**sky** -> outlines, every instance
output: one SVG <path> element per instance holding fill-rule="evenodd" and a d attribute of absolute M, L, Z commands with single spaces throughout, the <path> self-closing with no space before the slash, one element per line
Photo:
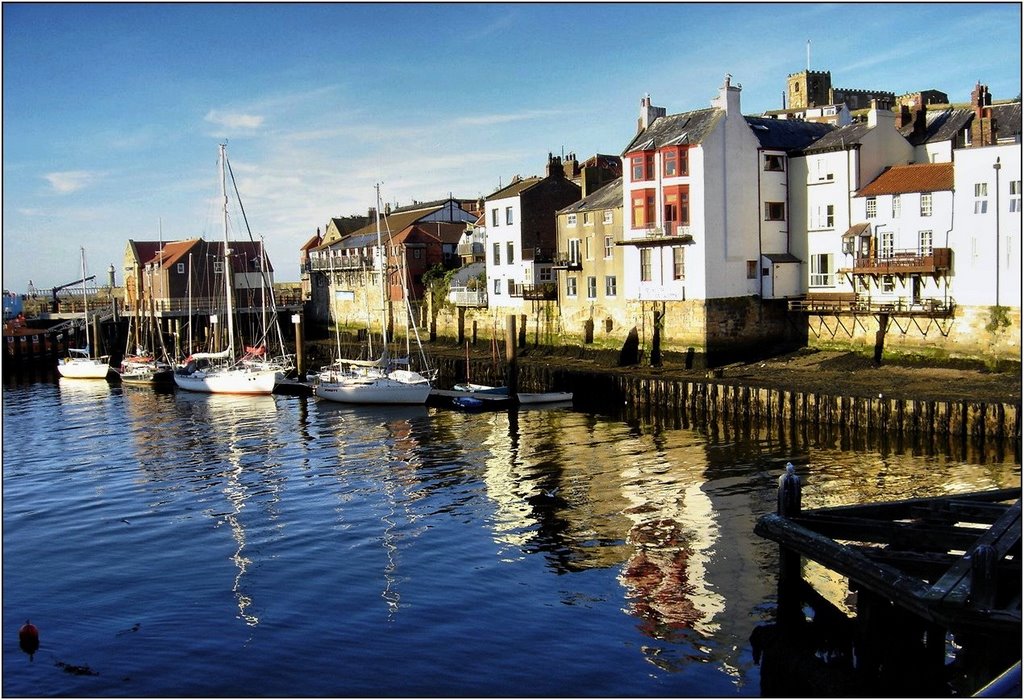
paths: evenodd
<path fill-rule="evenodd" d="M 374 185 L 392 206 L 441 199 L 486 197 L 516 176 L 543 175 L 549 154 L 620 154 L 634 134 L 643 95 L 672 114 L 707 107 L 728 74 L 742 87 L 741 108 L 746 115 L 781 108 L 788 74 L 810 69 L 831 71 L 833 87 L 891 91 L 942 90 L 955 102 L 967 102 L 977 81 L 987 84 L 994 100 L 1019 97 L 1021 90 L 1021 3 L 272 3 L 2 3 L 3 288 L 24 294 L 30 283 L 42 290 L 80 278 L 82 247 L 91 273 L 104 285 L 112 263 L 117 285 L 124 284 L 123 257 L 128 240 L 222 239 L 217 147 L 224 142 L 251 233 L 265 240 L 277 282 L 299 280 L 299 248 L 333 217 L 364 213 L 375 204 Z M 231 238 L 249 236 L 237 211 L 231 215 Z"/>

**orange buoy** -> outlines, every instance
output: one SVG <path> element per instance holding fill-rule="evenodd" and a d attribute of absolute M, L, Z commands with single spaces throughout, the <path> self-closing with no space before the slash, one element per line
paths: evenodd
<path fill-rule="evenodd" d="M 19 644 L 21 649 L 30 656 L 30 662 L 33 658 L 34 653 L 38 650 L 40 644 L 38 630 L 28 619 L 26 622 L 19 630 Z"/>

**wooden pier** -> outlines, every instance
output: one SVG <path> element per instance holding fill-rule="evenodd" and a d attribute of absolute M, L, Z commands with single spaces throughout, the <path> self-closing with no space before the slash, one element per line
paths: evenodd
<path fill-rule="evenodd" d="M 899 501 L 802 510 L 799 478 L 791 470 L 780 479 L 778 512 L 760 517 L 754 532 L 781 545 L 777 622 L 757 628 L 751 638 L 755 656 L 762 664 L 762 694 L 931 695 L 972 694 L 1021 660 L 1021 488 L 1014 488 Z M 849 617 L 804 580 L 804 560 L 814 561 L 847 579 L 855 601 L 856 616 Z M 1015 678 L 1019 689 L 1019 664 Z"/>

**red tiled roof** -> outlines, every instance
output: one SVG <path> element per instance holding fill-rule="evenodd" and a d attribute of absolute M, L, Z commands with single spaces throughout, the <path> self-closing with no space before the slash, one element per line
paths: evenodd
<path fill-rule="evenodd" d="M 952 191 L 954 180 L 952 163 L 932 163 L 928 164 L 899 165 L 890 167 L 859 191 L 856 196 L 867 196 L 921 192 Z"/>

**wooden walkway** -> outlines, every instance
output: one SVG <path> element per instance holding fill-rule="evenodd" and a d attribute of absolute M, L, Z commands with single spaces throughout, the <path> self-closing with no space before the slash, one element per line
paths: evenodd
<path fill-rule="evenodd" d="M 1021 649 L 1021 487 L 935 497 L 802 510 L 799 478 L 791 470 L 780 479 L 778 512 L 759 517 L 754 532 L 781 545 L 777 623 L 759 627 L 751 637 L 765 657 L 762 678 L 782 685 L 762 688 L 771 695 L 797 674 L 805 678 L 815 665 L 821 677 L 834 682 L 841 677 L 867 694 L 943 694 L 954 686 L 958 693 L 972 693 L 1016 663 L 1015 681 L 1019 684 Z M 824 600 L 803 578 L 801 557 L 814 561 L 848 579 L 850 590 L 856 594 L 852 619 Z M 820 663 L 823 657 L 842 660 Z"/>

